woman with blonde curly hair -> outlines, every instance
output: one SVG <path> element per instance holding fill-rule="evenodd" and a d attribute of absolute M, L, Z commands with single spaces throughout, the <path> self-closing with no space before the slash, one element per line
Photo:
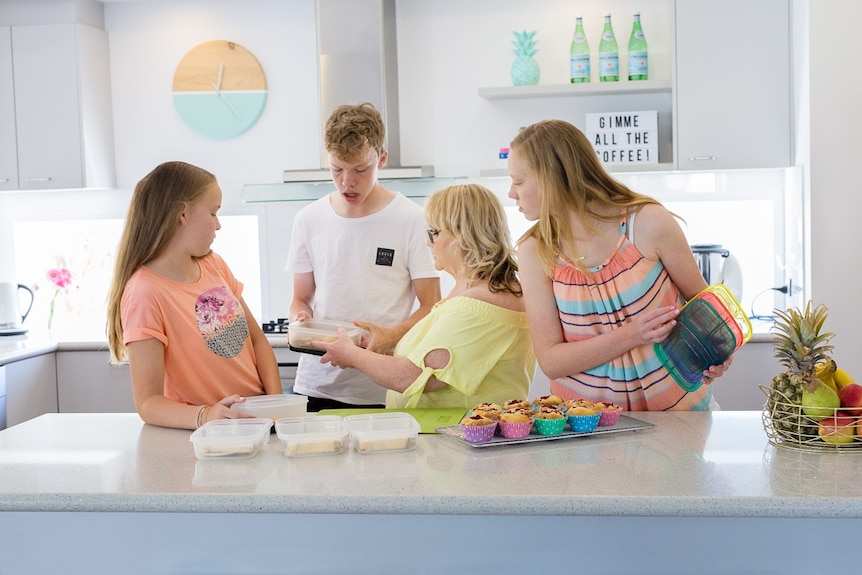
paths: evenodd
<path fill-rule="evenodd" d="M 392 408 L 415 407 L 450 407 L 467 408 L 482 402 L 500 403 L 513 398 L 526 399 L 536 366 L 514 254 L 502 205 L 490 190 L 480 185 L 469 184 L 449 187 L 430 195 L 424 208 L 428 226 L 428 244 L 432 251 L 436 269 L 447 272 L 456 280 L 452 291 L 402 337 L 391 356 L 374 353 L 357 346 L 342 332 L 338 341 L 332 343 L 314 342 L 327 351 L 320 361 L 361 370 L 374 382 L 387 389 L 386 406 Z"/>

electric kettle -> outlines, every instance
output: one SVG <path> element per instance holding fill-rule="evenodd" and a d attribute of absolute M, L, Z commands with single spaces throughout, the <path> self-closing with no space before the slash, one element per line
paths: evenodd
<path fill-rule="evenodd" d="M 725 284 L 735 297 L 741 300 L 743 287 L 741 267 L 737 259 L 724 246 L 717 244 L 696 244 L 690 246 L 700 271 L 708 285 Z"/>
<path fill-rule="evenodd" d="M 27 332 L 21 326 L 32 308 L 34 297 L 33 291 L 25 285 L 7 282 L 0 282 L 0 335 L 17 335 Z M 29 296 L 29 301 L 24 312 L 21 312 L 20 299 L 19 295 L 22 290 L 26 292 Z"/>

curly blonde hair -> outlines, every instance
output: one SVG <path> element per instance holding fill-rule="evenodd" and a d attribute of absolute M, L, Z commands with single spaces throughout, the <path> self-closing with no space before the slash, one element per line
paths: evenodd
<path fill-rule="evenodd" d="M 353 162 L 362 159 L 364 153 L 371 147 L 381 156 L 385 149 L 385 126 L 381 115 L 371 103 L 366 102 L 358 105 L 341 105 L 334 110 L 325 124 L 324 137 L 324 146 L 327 152 L 344 161 Z"/>
<path fill-rule="evenodd" d="M 507 292 L 519 296 L 523 295 L 517 275 L 518 269 L 505 214 L 501 202 L 488 188 L 477 184 L 451 185 L 432 194 L 425 203 L 425 216 L 431 227 L 450 231 L 462 253 L 470 282 L 487 279 L 491 292 Z"/>

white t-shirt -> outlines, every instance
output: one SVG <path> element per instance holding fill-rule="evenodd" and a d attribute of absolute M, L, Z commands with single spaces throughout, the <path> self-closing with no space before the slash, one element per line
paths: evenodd
<path fill-rule="evenodd" d="M 312 304 L 315 318 L 349 322 L 363 320 L 389 326 L 402 322 L 412 313 L 416 297 L 411 282 L 416 279 L 439 277 L 426 241 L 427 224 L 421 206 L 398 193 L 390 203 L 377 212 L 361 218 L 340 217 L 333 209 L 328 195 L 301 209 L 295 216 L 286 269 L 292 273 L 314 272 L 315 292 Z M 336 368 L 320 363 L 319 357 L 303 354 L 300 359 L 294 389 L 298 393 L 356 404 L 381 404 L 385 402 L 386 390 L 374 383 L 358 370 Z"/>

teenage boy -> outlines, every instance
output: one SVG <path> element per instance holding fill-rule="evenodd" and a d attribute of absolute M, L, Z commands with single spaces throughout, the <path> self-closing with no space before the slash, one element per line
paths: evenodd
<path fill-rule="evenodd" d="M 399 339 L 440 300 L 440 282 L 427 242 L 425 217 L 420 206 L 399 193 L 388 190 L 378 180 L 378 171 L 386 164 L 385 127 L 378 111 L 369 102 L 358 105 L 343 105 L 334 110 L 324 128 L 324 145 L 329 157 L 331 175 L 337 190 L 299 210 L 294 221 L 286 269 L 293 272 L 293 296 L 289 313 L 291 323 L 313 318 L 352 322 L 370 333 L 366 348 L 381 353 L 391 353 Z M 308 411 L 348 407 L 384 407 L 386 389 L 375 384 L 359 371 L 322 364 L 316 356 L 302 354 L 293 391 L 309 396 Z"/>

